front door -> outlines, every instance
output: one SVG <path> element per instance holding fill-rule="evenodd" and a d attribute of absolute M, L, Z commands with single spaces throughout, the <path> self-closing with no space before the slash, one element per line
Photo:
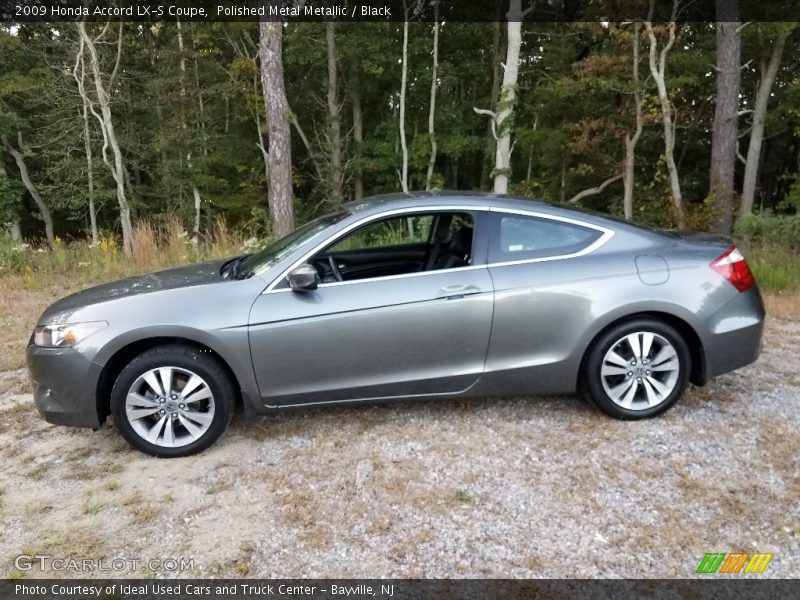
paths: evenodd
<path fill-rule="evenodd" d="M 482 260 L 474 258 L 469 247 L 460 259 L 459 254 L 465 247 L 454 244 L 455 237 L 472 240 L 472 215 L 411 222 L 406 218 L 399 224 L 407 233 L 400 235 L 391 223 L 381 223 L 381 236 L 365 236 L 373 242 L 363 249 L 364 231 L 356 230 L 362 241 L 346 239 L 309 260 L 318 267 L 323 281 L 317 290 L 301 292 L 278 288 L 260 296 L 252 308 L 250 319 L 250 345 L 258 384 L 265 405 L 282 405 L 459 393 L 473 386 L 483 371 L 490 334 L 493 306 L 493 289 L 490 275 Z M 340 272 L 335 278 L 324 268 L 333 255 Z M 449 226 L 470 229 L 447 235 Z M 380 239 L 391 240 L 391 245 L 380 251 Z M 368 253 L 378 257 L 371 264 L 364 258 Z M 415 258 L 420 244 L 426 248 Z M 393 257 L 391 247 L 398 248 Z"/>

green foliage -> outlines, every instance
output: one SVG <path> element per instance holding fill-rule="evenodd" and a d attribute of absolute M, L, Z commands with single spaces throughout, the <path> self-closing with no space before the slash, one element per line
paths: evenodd
<path fill-rule="evenodd" d="M 201 232 L 207 235 L 220 215 L 256 247 L 269 229 L 266 201 L 268 181 L 262 151 L 268 135 L 258 61 L 257 23 L 181 23 L 182 54 L 175 23 L 157 23 L 147 28 L 123 25 L 121 61 L 111 93 L 111 110 L 125 162 L 127 194 L 135 219 L 147 218 L 160 228 L 176 217 L 184 229 L 191 229 L 194 218 L 193 189 L 201 195 Z M 523 23 L 520 68 L 513 115 L 500 128 L 510 128 L 514 145 L 509 172 L 512 192 L 553 201 L 565 200 L 621 171 L 625 137 L 635 130 L 631 55 L 635 40 L 633 23 Z M 56 31 L 46 24 L 22 24 L 16 32 L 0 27 L 0 132 L 23 152 L 31 176 L 54 217 L 56 233 L 66 240 L 86 238 L 88 227 L 88 177 L 80 99 L 72 74 L 77 48 L 77 29 L 67 22 Z M 399 111 L 401 23 L 340 24 L 336 27 L 346 195 L 352 197 L 359 176 L 367 195 L 400 190 Z M 494 147 L 486 116 L 475 114 L 474 107 L 499 110 L 508 97 L 493 98 L 493 70 L 502 77 L 505 24 L 445 22 L 441 25 L 435 123 L 438 152 L 433 174 L 437 189 L 490 189 Z M 752 106 L 762 61 L 781 32 L 792 30 L 769 109 L 757 204 L 777 213 L 800 209 L 800 84 L 800 46 L 795 24 L 752 23 L 743 29 L 742 105 Z M 329 156 L 325 24 L 289 22 L 283 30 L 283 67 L 289 104 L 311 147 L 307 149 L 295 127 L 292 131 L 292 169 L 298 223 L 330 209 L 326 176 Z M 667 85 L 676 113 L 676 158 L 691 227 L 708 228 L 712 222 L 707 205 L 710 139 L 713 117 L 715 32 L 708 23 L 683 23 L 678 29 L 678 41 L 668 58 Z M 645 126 L 637 147 L 633 219 L 648 225 L 674 227 L 656 87 L 648 70 L 648 37 L 641 30 L 639 74 Z M 432 24 L 410 23 L 406 115 L 411 188 L 423 188 L 430 154 L 428 127 L 431 76 Z M 0 179 L 0 224 L 19 215 L 26 240 L 41 239 L 42 225 L 11 156 L 0 147 L 0 161 L 8 176 Z M 89 116 L 89 140 L 93 153 L 94 201 L 100 228 L 109 236 L 119 235 L 115 182 L 100 153 L 104 142 L 95 117 Z M 765 217 L 758 227 L 745 220 L 736 235 L 794 241 L 783 224 Z M 585 207 L 621 215 L 622 181 L 582 201 Z M 116 57 L 116 22 L 96 44 L 104 77 L 108 78 Z M 361 105 L 364 141 L 357 148 L 353 136 L 355 98 Z M 745 152 L 751 115 L 741 116 L 741 152 Z M 90 36 L 100 36 L 105 24 L 88 23 Z M 4 265 L 20 259 L 5 246 Z"/>
<path fill-rule="evenodd" d="M 737 239 L 747 244 L 760 244 L 766 246 L 775 246 L 794 247 L 796 251 L 800 251 L 800 214 L 790 215 L 758 214 L 750 213 L 740 218 L 735 225 L 734 234 Z"/>
<path fill-rule="evenodd" d="M 756 245 L 751 247 L 746 257 L 749 266 L 762 292 L 771 293 L 795 290 L 800 289 L 800 254 L 796 249 L 792 250 L 781 246 L 767 245 Z"/>
<path fill-rule="evenodd" d="M 22 186 L 20 182 L 14 181 L 8 177 L 0 174 L 0 224 L 7 224 L 19 217 L 19 210 L 20 200 L 22 196 Z"/>
<path fill-rule="evenodd" d="M 800 289 L 800 214 L 792 215 L 755 214 L 751 213 L 744 216 L 736 222 L 734 233 L 736 241 L 745 254 L 748 263 L 762 291 L 769 292 L 777 292 Z"/>

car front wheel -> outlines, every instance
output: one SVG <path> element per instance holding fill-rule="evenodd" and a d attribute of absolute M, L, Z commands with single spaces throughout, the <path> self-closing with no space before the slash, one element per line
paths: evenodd
<path fill-rule="evenodd" d="M 167 458 L 185 456 L 202 451 L 212 444 L 221 436 L 232 416 L 235 392 L 229 376 L 216 358 L 211 354 L 189 346 L 171 345 L 151 349 L 138 356 L 121 371 L 113 387 L 111 397 L 111 410 L 117 430 L 131 445 L 148 454 Z"/>
<path fill-rule="evenodd" d="M 680 397 L 688 384 L 690 368 L 690 353 L 685 341 L 675 329 L 666 323 L 652 319 L 641 319 L 616 326 L 601 336 L 590 351 L 584 374 L 584 385 L 589 398 L 602 410 L 611 416 L 623 419 L 638 419 L 656 416 L 671 407 Z"/>

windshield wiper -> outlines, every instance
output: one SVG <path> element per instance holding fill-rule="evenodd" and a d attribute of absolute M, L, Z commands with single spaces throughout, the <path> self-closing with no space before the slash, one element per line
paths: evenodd
<path fill-rule="evenodd" d="M 242 262 L 252 254 L 246 254 L 233 259 L 224 264 L 222 268 L 222 274 L 225 279 L 239 279 L 239 270 Z"/>

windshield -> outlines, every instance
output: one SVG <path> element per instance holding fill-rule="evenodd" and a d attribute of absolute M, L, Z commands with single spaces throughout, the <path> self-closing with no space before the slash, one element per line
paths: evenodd
<path fill-rule="evenodd" d="M 350 213 L 346 211 L 335 212 L 311 221 L 284 237 L 274 242 L 255 254 L 249 256 L 242 261 L 239 271 L 239 278 L 248 278 L 269 269 L 285 257 L 332 225 L 346 218 Z"/>

